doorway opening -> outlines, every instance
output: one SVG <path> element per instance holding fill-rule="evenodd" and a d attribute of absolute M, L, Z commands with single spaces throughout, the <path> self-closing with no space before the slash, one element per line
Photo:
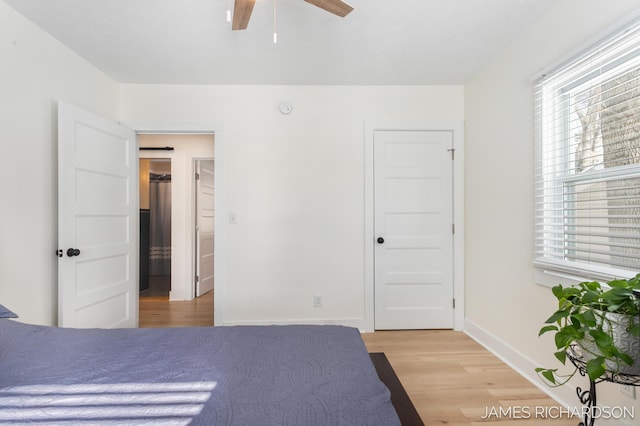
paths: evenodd
<path fill-rule="evenodd" d="M 148 304 L 151 298 L 162 298 L 159 302 L 177 307 L 186 303 L 205 303 L 202 299 L 207 299 L 206 304 L 213 307 L 214 257 L 213 253 L 214 237 L 214 202 L 213 169 L 215 154 L 215 137 L 214 133 L 146 134 L 139 132 L 138 136 L 141 183 L 140 188 L 140 207 L 144 207 L 143 198 L 145 193 L 144 180 L 149 178 L 149 288 L 144 290 L 144 232 L 144 210 L 141 211 L 140 258 L 140 301 Z M 152 205 L 154 185 L 158 187 L 159 195 L 170 206 L 162 218 L 168 219 L 154 225 L 153 218 L 154 210 Z M 152 240 L 152 234 L 160 226 L 165 236 Z M 199 185 L 198 175 L 205 175 L 205 185 Z M 211 326 L 214 314 L 212 307 L 209 313 Z M 145 170 L 145 160 L 149 162 L 149 172 Z M 204 195 L 201 187 L 205 187 Z"/>

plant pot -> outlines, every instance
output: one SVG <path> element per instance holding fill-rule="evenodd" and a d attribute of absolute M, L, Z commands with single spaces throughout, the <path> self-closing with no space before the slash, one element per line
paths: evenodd
<path fill-rule="evenodd" d="M 610 333 L 614 340 L 614 344 L 618 349 L 631 357 L 635 361 L 631 366 L 622 361 L 608 359 L 604 360 L 608 370 L 617 374 L 640 375 L 640 337 L 633 335 L 628 331 L 631 325 L 631 318 L 627 315 L 608 312 L 601 312 L 604 318 L 602 327 L 604 332 Z M 588 336 L 583 339 L 576 342 L 581 349 L 582 355 L 586 362 L 596 357 L 601 355 L 600 351 L 591 336 Z M 640 318 L 633 318 L 637 322 Z"/>

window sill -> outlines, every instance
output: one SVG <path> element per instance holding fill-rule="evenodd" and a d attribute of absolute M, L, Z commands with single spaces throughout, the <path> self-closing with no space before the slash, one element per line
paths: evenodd
<path fill-rule="evenodd" d="M 553 262 L 545 260 L 536 260 L 534 263 L 534 282 L 539 285 L 547 287 L 552 287 L 561 283 L 564 285 L 571 285 L 586 281 L 592 281 L 607 282 L 619 278 L 627 279 L 637 275 L 631 271 L 608 269 L 590 270 L 566 265 L 559 262 Z"/>

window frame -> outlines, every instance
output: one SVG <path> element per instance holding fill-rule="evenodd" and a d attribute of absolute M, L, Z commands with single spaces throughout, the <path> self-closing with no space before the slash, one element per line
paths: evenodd
<path fill-rule="evenodd" d="M 534 117 L 535 139 L 534 202 L 534 259 L 533 263 L 537 273 L 565 276 L 577 279 L 586 278 L 604 280 L 623 277 L 627 278 L 636 275 L 632 269 L 626 269 L 600 262 L 594 264 L 568 260 L 567 249 L 571 244 L 567 231 L 566 203 L 572 202 L 566 198 L 569 186 L 602 182 L 624 177 L 640 179 L 640 163 L 608 168 L 599 168 L 578 173 L 571 173 L 576 160 L 572 145 L 570 119 L 572 102 L 568 102 L 561 108 L 556 104 L 549 103 L 548 99 L 559 100 L 566 94 L 567 99 L 571 100 L 573 90 L 592 80 L 601 80 L 598 85 L 613 78 L 603 76 L 630 60 L 637 59 L 640 55 L 640 49 L 624 54 L 600 68 L 586 67 L 586 71 L 581 72 L 569 71 L 571 67 L 580 68 L 594 52 L 604 51 L 608 48 L 617 48 L 616 40 L 623 39 L 628 32 L 636 32 L 637 45 L 640 45 L 640 19 L 636 17 L 632 21 L 585 47 L 577 54 L 534 79 Z M 549 159 L 545 150 L 548 146 L 560 149 L 550 166 L 554 174 L 554 178 L 545 178 L 544 175 L 549 165 Z M 562 135 L 554 137 L 545 118 L 547 114 L 561 117 L 552 127 Z M 546 230 L 550 227 L 555 228 L 550 234 L 562 234 L 561 245 L 546 244 L 553 239 Z M 555 209 L 561 213 L 550 217 L 549 212 Z M 553 201 L 546 201 L 546 197 L 551 197 Z M 596 234 L 589 229 L 590 236 Z M 610 231 L 601 235 L 612 235 Z M 569 220 L 576 219 L 575 213 Z M 635 65 L 626 69 L 636 69 Z M 617 70 L 613 75 L 620 75 Z M 549 88 L 548 81 L 553 82 Z M 553 140 L 549 143 L 545 142 L 549 139 Z M 556 255 L 551 256 L 552 250 Z"/>

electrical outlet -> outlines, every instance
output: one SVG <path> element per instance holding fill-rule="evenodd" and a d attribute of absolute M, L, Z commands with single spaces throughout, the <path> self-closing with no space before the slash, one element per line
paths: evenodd
<path fill-rule="evenodd" d="M 620 385 L 620 392 L 632 399 L 635 399 L 635 387 L 630 385 L 626 385 L 622 384 L 624 385 Z"/>
<path fill-rule="evenodd" d="M 322 297 L 318 295 L 315 295 L 313 301 L 313 306 L 316 307 L 321 307 L 322 305 Z"/>
<path fill-rule="evenodd" d="M 229 215 L 229 223 L 232 224 L 236 224 L 238 223 L 238 219 L 237 214 L 236 212 L 230 212 Z"/>

